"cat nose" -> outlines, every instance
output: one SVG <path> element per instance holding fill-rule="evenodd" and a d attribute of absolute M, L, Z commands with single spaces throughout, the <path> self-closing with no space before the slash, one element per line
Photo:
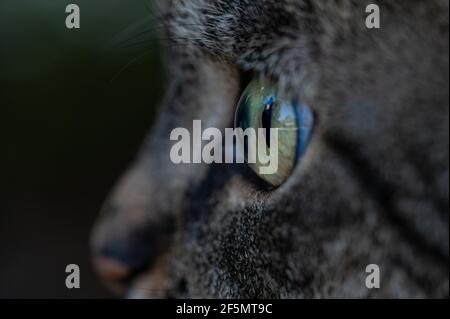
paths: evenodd
<path fill-rule="evenodd" d="M 128 285 L 135 275 L 148 266 L 151 261 L 151 256 L 148 252 L 152 244 L 149 239 L 141 238 L 122 221 L 114 221 L 115 217 L 107 217 L 100 221 L 94 232 L 92 243 L 92 255 L 93 265 L 101 280 L 112 292 L 118 296 L 124 296 Z M 105 216 L 111 216 L 108 212 Z"/>
<path fill-rule="evenodd" d="M 169 249 L 172 237 L 175 231 L 175 218 L 166 207 L 168 202 L 158 191 L 162 189 L 160 185 L 155 186 L 149 173 L 147 165 L 141 164 L 132 168 L 119 182 L 102 209 L 99 219 L 94 227 L 91 239 L 91 252 L 94 267 L 106 285 L 119 295 L 123 296 L 124 290 L 138 275 L 149 270 L 160 255 Z"/>
<path fill-rule="evenodd" d="M 103 284 L 112 292 L 117 296 L 121 297 L 125 295 L 127 291 L 127 283 L 131 276 L 132 272 L 131 268 L 127 265 L 112 259 L 105 257 L 99 256 L 93 257 L 93 263 L 95 271 L 97 272 Z"/>
<path fill-rule="evenodd" d="M 168 236 L 172 231 L 173 224 L 168 220 L 165 222 L 156 222 L 145 218 L 144 212 L 138 213 L 130 211 L 130 207 L 117 204 L 107 204 L 103 210 L 102 217 L 94 229 L 92 240 L 92 252 L 93 266 L 104 284 L 114 293 L 119 296 L 124 296 L 128 287 L 135 277 L 148 270 L 153 264 L 160 254 L 164 252 L 169 244 Z M 134 215 L 136 218 L 129 218 Z"/>

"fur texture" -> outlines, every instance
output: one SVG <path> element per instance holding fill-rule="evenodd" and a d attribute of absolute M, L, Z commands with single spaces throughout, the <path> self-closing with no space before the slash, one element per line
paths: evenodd
<path fill-rule="evenodd" d="M 449 236 L 448 213 L 449 190 L 448 1 L 377 1 L 382 13 L 381 30 L 368 30 L 365 26 L 365 6 L 374 1 L 294 0 L 173 0 L 160 3 L 167 34 L 174 42 L 167 54 L 169 83 L 160 118 L 139 158 L 113 194 L 94 233 L 94 254 L 117 262 L 129 277 L 139 270 L 149 270 L 128 283 L 128 292 L 131 297 L 284 298 L 448 297 Z M 202 119 L 204 126 L 229 127 L 241 89 L 240 74 L 249 71 L 262 78 L 276 81 L 285 92 L 314 109 L 318 123 L 306 154 L 289 180 L 277 190 L 267 190 L 244 165 L 172 165 L 169 159 L 169 131 L 175 127 L 191 127 L 193 119 Z M 368 290 L 365 286 L 366 266 L 374 263 L 380 265 L 382 274 L 381 290 Z M 119 279 L 99 265 L 100 270 L 110 280 Z"/>

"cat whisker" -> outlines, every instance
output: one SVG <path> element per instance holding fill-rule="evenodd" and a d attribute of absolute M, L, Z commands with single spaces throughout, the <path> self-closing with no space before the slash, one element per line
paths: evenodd
<path fill-rule="evenodd" d="M 142 54 L 134 58 L 130 61 L 116 73 L 110 81 L 110 83 L 114 82 L 118 77 L 132 65 L 149 54 L 153 52 L 153 50 L 147 50 Z"/>

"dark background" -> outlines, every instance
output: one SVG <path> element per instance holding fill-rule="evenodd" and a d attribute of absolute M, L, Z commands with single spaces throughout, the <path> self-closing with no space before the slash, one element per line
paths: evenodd
<path fill-rule="evenodd" d="M 154 34 L 157 28 L 147 0 L 0 0 L 0 298 L 85 298 L 110 296 L 101 286 L 91 268 L 89 256 L 89 238 L 92 225 L 103 201 L 121 173 L 132 159 L 153 120 L 156 107 L 163 91 L 163 68 Z M 65 26 L 65 8 L 68 3 L 77 3 L 81 10 L 81 30 L 68 30 Z M 74 263 L 81 267 L 81 290 L 68 290 L 65 286 L 65 266 Z"/>

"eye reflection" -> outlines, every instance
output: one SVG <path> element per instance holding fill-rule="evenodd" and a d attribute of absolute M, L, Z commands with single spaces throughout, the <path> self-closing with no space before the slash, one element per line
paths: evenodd
<path fill-rule="evenodd" d="M 268 150 L 278 152 L 278 168 L 276 173 L 266 175 L 260 174 L 260 169 L 263 164 L 258 160 L 254 163 L 247 163 L 264 181 L 273 186 L 279 186 L 287 180 L 304 154 L 306 150 L 310 140 L 314 124 L 314 117 L 310 108 L 306 106 L 293 102 L 279 95 L 277 87 L 273 85 L 265 86 L 257 80 L 252 81 L 244 92 L 237 107 L 235 119 L 235 127 L 245 130 L 249 128 L 257 129 L 263 129 L 265 141 Z M 270 129 L 278 129 L 278 145 L 271 145 L 271 133 Z M 247 138 L 242 141 L 246 153 L 245 156 L 247 158 L 248 149 Z"/>

